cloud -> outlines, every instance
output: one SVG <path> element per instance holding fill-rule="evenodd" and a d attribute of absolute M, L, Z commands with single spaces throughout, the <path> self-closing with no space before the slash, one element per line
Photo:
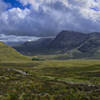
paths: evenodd
<path fill-rule="evenodd" d="M 2 1 L 4 0 L 0 0 L 0 14 L 6 10 L 9 5 L 7 5 L 7 4 Z"/>
<path fill-rule="evenodd" d="M 44 10 L 47 14 L 48 12 L 48 11 L 52 10 L 51 15 L 56 9 L 56 11 L 60 10 L 62 12 L 64 9 L 68 9 L 73 10 L 69 13 L 73 13 L 73 11 L 77 10 L 78 12 L 84 16 L 84 18 L 88 18 L 89 20 L 91 17 L 91 20 L 95 20 L 95 21 L 99 19 L 100 15 L 100 12 L 95 12 L 97 11 L 90 8 L 93 8 L 100 9 L 100 0 L 94 1 L 96 0 L 18 0 L 25 5 L 30 4 L 33 8 L 34 9 L 39 11 L 39 10 L 41 7 L 43 11 Z M 62 5 L 63 7 L 60 6 Z M 66 11 L 67 14 L 67 10 Z"/>
<path fill-rule="evenodd" d="M 22 36 L 10 35 L 0 34 L 0 41 L 2 41 L 6 43 L 13 43 L 11 42 L 19 43 L 23 43 L 27 41 L 34 41 L 40 39 L 36 37 L 34 37 L 30 36 L 32 37 L 28 36 Z"/>
<path fill-rule="evenodd" d="M 8 33 L 22 35 L 24 34 L 29 35 L 35 34 L 36 35 L 42 34 L 43 35 L 47 34 L 52 35 L 60 31 L 65 30 L 72 30 L 77 31 L 88 32 L 99 31 L 100 33 L 100 27 L 99 29 L 100 23 L 100 10 L 99 12 L 100 6 L 100 0 L 16 0 L 19 2 L 24 6 L 30 5 L 30 7 L 28 8 L 22 9 L 18 7 L 16 8 L 14 7 L 7 10 L 4 9 L 6 9 L 8 5 L 5 2 L 1 1 L 0 2 L 0 31 L 3 33 Z"/>
<path fill-rule="evenodd" d="M 9 10 L 2 13 L 0 17 L 0 24 L 2 27 L 2 31 L 4 31 L 8 30 L 14 32 L 12 31 L 17 31 L 17 30 L 21 31 L 21 27 L 19 26 L 25 26 L 26 15 L 27 16 L 28 16 L 30 12 L 30 10 L 26 8 L 26 9 L 23 10 L 19 8 L 11 8 L 13 9 L 9 9 Z"/>

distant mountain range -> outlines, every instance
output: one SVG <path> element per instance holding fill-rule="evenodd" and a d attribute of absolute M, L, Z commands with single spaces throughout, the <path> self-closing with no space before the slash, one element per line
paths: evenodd
<path fill-rule="evenodd" d="M 60 59 L 67 59 L 71 58 L 69 59 L 78 58 L 100 58 L 100 33 L 95 32 L 93 33 L 86 34 L 78 32 L 70 31 L 64 31 L 60 32 L 55 38 L 43 38 L 36 41 L 26 42 L 24 44 L 16 46 L 17 47 L 14 47 L 16 50 L 25 55 L 46 55 L 50 54 L 55 55 L 59 55 L 59 54 L 61 55 L 57 57 Z"/>

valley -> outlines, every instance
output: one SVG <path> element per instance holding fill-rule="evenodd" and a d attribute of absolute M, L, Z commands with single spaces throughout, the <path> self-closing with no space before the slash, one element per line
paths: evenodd
<path fill-rule="evenodd" d="M 59 34 L 56 38 L 43 38 L 33 42 L 28 42 L 24 43 L 24 45 L 18 45 L 18 48 L 16 47 L 13 48 L 2 42 L 0 42 L 0 100 L 99 100 L 100 98 L 100 63 L 99 56 L 100 58 L 99 51 L 100 43 L 98 34 L 94 34 L 88 37 L 83 35 L 79 33 L 74 37 L 66 39 L 65 37 L 73 37 L 70 35 L 75 33 L 67 34 L 64 32 L 59 38 Z M 79 41 L 75 40 L 75 37 L 78 39 L 80 38 L 78 37 L 82 37 Z M 20 46 L 21 49 L 18 49 L 19 47 Z M 30 52 L 27 51 L 29 50 Z"/>
<path fill-rule="evenodd" d="M 0 100 L 100 100 L 100 0 L 0 0 Z"/>
<path fill-rule="evenodd" d="M 49 60 L 45 61 L 21 61 L 1 62 L 0 65 L 0 100 L 99 100 L 100 98 L 100 61 L 98 60 L 70 60 L 62 61 L 52 60 Z"/>

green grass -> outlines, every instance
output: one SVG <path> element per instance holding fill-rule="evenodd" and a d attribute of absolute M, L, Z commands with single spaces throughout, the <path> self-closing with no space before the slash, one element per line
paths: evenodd
<path fill-rule="evenodd" d="M 63 61 L 51 60 L 47 60 L 43 61 L 16 61 L 10 62 L 12 61 L 1 62 L 0 65 L 0 100 L 100 100 L 100 60 L 67 60 Z"/>
<path fill-rule="evenodd" d="M 23 61 L 27 60 L 31 60 L 29 59 L 31 58 L 24 56 L 16 51 L 16 50 L 5 44 L 1 42 L 0 43 L 0 62 L 4 61 L 2 62 L 11 61 L 16 61 L 25 60 Z"/>
<path fill-rule="evenodd" d="M 45 55 L 39 55 L 38 57 L 50 60 L 54 59 L 52 60 L 63 60 L 76 59 L 100 59 L 100 48 L 95 49 L 95 47 L 92 52 L 92 49 L 90 53 L 89 51 L 87 52 L 82 52 L 77 49 L 79 48 L 75 48 L 75 49 L 70 50 L 65 53 L 59 54 L 53 54 L 47 55 L 49 54 Z M 94 52 L 93 53 L 93 51 L 94 51 Z"/>
<path fill-rule="evenodd" d="M 28 57 L 24 56 L 19 53 L 14 49 L 8 46 L 1 42 L 0 43 L 0 100 L 100 100 L 100 60 L 86 60 L 82 59 L 78 60 L 52 60 L 54 59 L 63 58 L 65 57 L 66 59 L 67 54 L 63 55 L 54 55 L 44 56 Z"/>

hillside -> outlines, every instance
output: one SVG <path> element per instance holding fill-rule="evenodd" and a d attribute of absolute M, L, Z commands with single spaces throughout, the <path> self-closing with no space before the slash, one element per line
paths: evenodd
<path fill-rule="evenodd" d="M 54 38 L 42 38 L 36 41 L 26 42 L 24 44 L 16 46 L 17 47 L 14 47 L 17 51 L 25 55 L 32 56 L 33 55 L 44 54 L 48 54 L 49 52 L 48 48 L 49 50 L 48 46 L 51 42 L 53 39 Z"/>
<path fill-rule="evenodd" d="M 55 56 L 55 59 L 76 59 L 85 58 L 89 58 L 90 59 L 91 58 L 96 59 L 100 59 L 100 34 L 98 33 L 92 33 L 90 34 L 89 34 L 87 39 L 78 46 L 77 47 L 67 51 L 66 53 L 59 55 Z"/>
<path fill-rule="evenodd" d="M 63 31 L 59 33 L 53 41 L 49 44 L 49 48 L 55 49 L 58 50 L 56 49 L 64 50 L 62 49 L 70 50 L 77 47 L 78 46 L 86 40 L 87 40 L 88 36 L 88 35 L 78 32 L 68 31 Z"/>
<path fill-rule="evenodd" d="M 19 60 L 17 61 L 24 60 L 28 60 L 28 57 L 26 57 L 19 53 L 14 49 L 7 45 L 2 42 L 0 42 L 0 61 L 5 61 L 3 62 L 8 61 L 14 61 Z"/>
<path fill-rule="evenodd" d="M 26 55 L 47 55 L 49 54 L 59 56 L 60 53 L 60 56 L 63 60 L 63 56 L 65 60 L 66 59 L 72 58 L 70 59 L 77 58 L 100 58 L 100 33 L 94 33 L 86 34 L 78 32 L 68 31 L 63 31 L 57 35 L 56 38 L 50 38 L 46 39 L 46 38 L 38 40 L 39 41 L 32 42 L 28 42 L 14 48 L 17 50 L 22 53 Z"/>

